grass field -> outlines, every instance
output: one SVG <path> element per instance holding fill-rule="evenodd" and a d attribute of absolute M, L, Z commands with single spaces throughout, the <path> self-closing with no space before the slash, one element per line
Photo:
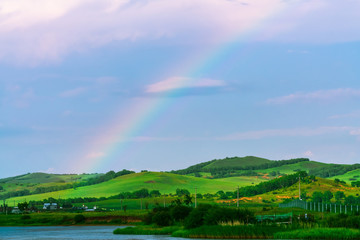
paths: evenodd
<path fill-rule="evenodd" d="M 360 169 L 357 169 L 346 173 L 345 174 L 332 177 L 328 178 L 330 179 L 334 179 L 332 180 L 336 179 L 336 178 L 346 182 L 350 184 L 353 181 L 360 181 Z M 353 179 L 355 180 L 352 180 Z"/>
<path fill-rule="evenodd" d="M 292 174 L 299 170 L 303 171 L 307 171 L 307 173 L 310 169 L 321 168 L 326 166 L 329 164 L 312 161 L 309 161 L 307 162 L 301 162 L 293 164 L 285 165 L 278 167 L 271 168 L 262 170 L 256 170 L 256 172 L 265 173 L 269 173 L 275 171 L 275 172 L 279 171 L 282 174 Z"/>
<path fill-rule="evenodd" d="M 198 193 L 215 193 L 220 190 L 227 191 L 235 191 L 238 185 L 243 186 L 249 185 L 253 183 L 255 184 L 261 180 L 255 178 L 253 179 L 246 177 L 237 177 L 222 179 L 209 179 L 159 172 L 141 172 L 143 173 L 138 173 L 126 175 L 113 179 L 109 181 L 94 185 L 82 187 L 75 189 L 69 189 L 60 191 L 14 198 L 8 200 L 22 203 L 26 197 L 26 201 L 35 200 L 42 200 L 50 197 L 57 198 L 97 197 L 107 197 L 118 194 L 121 192 L 131 191 L 130 192 L 144 188 L 151 190 L 159 190 L 163 194 L 175 193 L 177 188 L 183 188 L 188 189 L 190 193 L 194 193 L 196 187 Z"/>

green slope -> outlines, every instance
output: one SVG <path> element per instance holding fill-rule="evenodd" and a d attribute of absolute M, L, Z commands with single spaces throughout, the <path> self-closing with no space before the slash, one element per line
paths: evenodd
<path fill-rule="evenodd" d="M 237 157 L 227 158 L 220 160 L 214 161 L 202 168 L 205 169 L 209 169 L 224 168 L 239 167 L 258 166 L 267 163 L 271 162 L 272 161 L 267 159 L 251 156 L 248 156 L 244 157 Z"/>
<path fill-rule="evenodd" d="M 69 189 L 60 191 L 14 198 L 10 199 L 12 201 L 21 202 L 26 198 L 27 201 L 34 200 L 42 200 L 50 197 L 57 198 L 97 197 L 107 197 L 118 194 L 121 192 L 131 191 L 130 192 L 143 188 L 160 190 L 161 193 L 175 193 L 177 188 L 183 188 L 187 189 L 191 192 L 194 193 L 196 187 L 198 193 L 215 193 L 220 190 L 227 191 L 234 191 L 238 185 L 241 186 L 251 185 L 252 183 L 256 184 L 265 179 L 259 179 L 247 177 L 238 177 L 223 179 L 207 179 L 161 172 L 143 172 L 122 176 L 109 181 L 94 185 L 82 187 L 75 189 Z"/>
<path fill-rule="evenodd" d="M 0 179 L 0 186 L 2 186 L 4 190 L 0 192 L 0 194 L 5 193 L 11 191 L 18 191 L 26 189 L 33 191 L 38 187 L 42 187 L 59 186 L 71 183 L 83 181 L 90 178 L 100 175 L 100 174 L 53 174 L 42 173 L 38 172 L 39 173 L 30 173 L 13 177 L 8 178 Z"/>
<path fill-rule="evenodd" d="M 360 181 L 360 169 L 355 169 L 357 170 L 350 171 L 342 175 L 339 175 L 331 177 L 328 179 L 333 179 L 333 180 L 337 178 L 338 179 L 339 179 L 348 183 L 351 183 L 353 181 Z"/>
<path fill-rule="evenodd" d="M 280 166 L 281 167 L 277 167 L 266 169 L 260 170 L 256 170 L 256 172 L 263 173 L 269 173 L 275 171 L 275 172 L 278 171 L 282 174 L 291 174 L 300 170 L 300 171 L 304 171 L 308 172 L 309 170 L 314 169 L 323 168 L 324 166 L 328 166 L 329 164 L 313 161 L 310 161 L 306 162 L 301 162 L 293 164 Z"/>

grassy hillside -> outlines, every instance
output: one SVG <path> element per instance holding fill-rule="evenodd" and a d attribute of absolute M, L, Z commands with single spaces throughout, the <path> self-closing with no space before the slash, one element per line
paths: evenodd
<path fill-rule="evenodd" d="M 334 193 L 338 191 L 343 191 L 346 196 L 351 195 L 357 196 L 355 195 L 359 193 L 360 188 L 351 187 L 350 185 L 346 184 L 337 184 L 332 180 L 328 179 L 316 178 L 318 180 L 307 184 L 303 183 L 301 185 L 301 191 L 302 193 L 306 192 L 307 196 L 312 196 L 314 191 L 318 191 L 323 192 L 328 190 Z M 295 184 L 290 187 L 285 188 L 252 197 L 247 197 L 240 199 L 244 202 L 256 202 L 260 203 L 265 201 L 266 202 L 280 203 L 286 199 L 293 198 L 299 198 L 299 184 Z"/>
<path fill-rule="evenodd" d="M 58 174 L 36 173 L 30 173 L 26 174 L 8 178 L 0 179 L 0 186 L 2 186 L 4 190 L 0 192 L 0 194 L 5 192 L 14 191 L 19 191 L 25 189 L 32 191 L 39 187 L 46 187 L 64 185 L 69 183 L 80 182 L 99 175 L 100 174 Z"/>
<path fill-rule="evenodd" d="M 267 163 L 271 162 L 272 161 L 267 159 L 251 156 L 248 156 L 244 157 L 237 157 L 227 158 L 215 161 L 214 161 L 203 167 L 203 169 L 207 169 L 226 168 L 239 167 L 258 166 Z"/>
<path fill-rule="evenodd" d="M 42 200 L 50 197 L 57 198 L 97 197 L 107 197 L 118 194 L 121 192 L 131 191 L 130 192 L 144 188 L 151 190 L 160 190 L 161 193 L 175 193 L 177 188 L 183 188 L 187 189 L 193 194 L 196 186 L 198 193 L 215 193 L 220 190 L 227 191 L 235 191 L 237 186 L 245 186 L 258 183 L 266 179 L 259 179 L 248 177 L 238 177 L 222 179 L 210 179 L 193 177 L 161 172 L 143 172 L 141 173 L 129 174 L 124 176 L 118 177 L 109 181 L 94 185 L 81 187 L 75 189 L 68 189 L 60 191 L 46 193 L 13 198 L 10 201 L 22 201 L 26 198 L 27 201 L 32 200 Z"/>
<path fill-rule="evenodd" d="M 336 179 L 336 178 L 346 182 L 349 183 L 351 183 L 353 181 L 360 181 L 360 169 L 355 169 L 357 170 L 350 171 L 342 175 L 339 175 L 328 178 L 331 179 Z"/>
<path fill-rule="evenodd" d="M 279 171 L 282 174 L 291 174 L 300 170 L 300 171 L 304 171 L 308 172 L 309 170 L 314 169 L 322 168 L 325 166 L 329 165 L 329 164 L 313 161 L 308 161 L 306 162 L 301 162 L 293 164 L 285 165 L 278 167 L 271 168 L 259 170 L 256 170 L 256 172 L 263 173 L 269 173 L 275 171 L 275 172 Z"/>

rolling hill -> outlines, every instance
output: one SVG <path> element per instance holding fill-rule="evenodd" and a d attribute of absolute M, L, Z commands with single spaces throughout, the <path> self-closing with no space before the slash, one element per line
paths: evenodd
<path fill-rule="evenodd" d="M 9 199 L 10 201 L 21 202 L 25 200 L 42 200 L 51 197 L 56 198 L 67 198 L 90 197 L 107 197 L 115 195 L 121 192 L 134 191 L 142 188 L 146 188 L 150 190 L 159 190 L 163 194 L 175 193 L 177 188 L 186 189 L 193 193 L 194 193 L 196 187 L 198 193 L 215 193 L 220 190 L 227 191 L 235 191 L 238 186 L 246 186 L 259 183 L 267 180 L 259 178 L 250 179 L 249 177 L 237 177 L 222 179 L 210 179 L 179 175 L 170 173 L 160 172 L 142 172 L 120 176 L 109 181 L 94 185 L 81 187 L 74 189 L 69 189 L 58 191 L 19 197 Z"/>
<path fill-rule="evenodd" d="M 330 179 L 338 178 L 345 181 L 350 184 L 351 180 L 360 180 L 360 170 L 357 165 L 329 164 L 302 159 L 280 160 L 277 161 L 251 156 L 245 157 L 235 157 L 209 161 L 194 165 L 182 170 L 172 171 L 171 173 L 163 172 L 149 172 L 133 173 L 125 175 L 114 175 L 105 181 L 84 185 L 80 185 L 85 181 L 100 177 L 107 176 L 111 171 L 105 174 L 56 174 L 36 173 L 26 174 L 9 178 L 0 179 L 0 200 L 3 195 L 6 199 L 13 196 L 22 196 L 10 198 L 15 201 L 32 200 L 40 200 L 51 197 L 56 198 L 99 197 L 107 197 L 128 191 L 130 192 L 144 188 L 151 190 L 160 190 L 161 193 L 174 193 L 177 188 L 184 188 L 192 192 L 196 187 L 199 193 L 215 193 L 220 190 L 227 191 L 234 191 L 238 185 L 239 187 L 255 185 L 261 182 L 270 180 L 284 175 L 288 175 L 298 171 L 313 172 L 323 174 L 323 169 L 334 174 Z M 42 187 L 47 188 L 52 187 L 50 192 L 40 192 L 35 190 Z M 21 195 L 12 194 L 12 191 L 20 191 L 25 189 L 27 192 Z M 337 171 L 342 174 L 336 176 Z M 60 187 L 67 185 L 66 189 Z"/>

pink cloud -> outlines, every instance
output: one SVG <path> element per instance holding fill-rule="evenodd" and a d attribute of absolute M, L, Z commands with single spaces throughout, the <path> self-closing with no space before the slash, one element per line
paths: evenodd
<path fill-rule="evenodd" d="M 153 84 L 147 86 L 145 91 L 148 93 L 156 93 L 165 92 L 178 89 L 185 88 L 192 88 L 213 87 L 217 87 L 226 86 L 225 82 L 221 81 L 222 80 L 206 79 L 196 79 L 181 77 L 174 77 L 161 81 L 157 82 Z"/>

